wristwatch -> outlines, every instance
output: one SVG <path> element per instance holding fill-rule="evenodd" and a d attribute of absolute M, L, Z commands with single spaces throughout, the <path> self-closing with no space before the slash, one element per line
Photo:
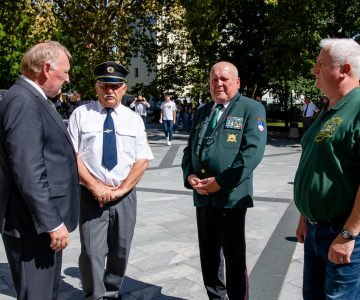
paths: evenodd
<path fill-rule="evenodd" d="M 346 239 L 349 240 L 355 240 L 357 237 L 357 235 L 353 235 L 348 231 L 344 229 L 342 229 L 341 232 L 341 236 Z"/>

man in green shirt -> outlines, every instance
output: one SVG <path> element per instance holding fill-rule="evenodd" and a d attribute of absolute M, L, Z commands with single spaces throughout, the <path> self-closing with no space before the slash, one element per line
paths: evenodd
<path fill-rule="evenodd" d="M 245 253 L 245 217 L 247 208 L 253 206 L 252 193 L 252 172 L 261 161 L 265 148 L 266 138 L 265 110 L 263 105 L 252 99 L 247 98 L 239 94 L 240 80 L 237 69 L 232 63 L 222 61 L 212 67 L 210 74 L 210 89 L 213 101 L 205 105 L 196 111 L 187 146 L 184 150 L 182 165 L 185 187 L 193 190 L 194 202 L 196 209 L 201 264 L 204 283 L 209 299 L 228 299 L 233 300 L 248 299 L 248 283 Z M 226 281 L 224 274 L 224 261 L 226 266 Z"/>
<path fill-rule="evenodd" d="M 295 178 L 294 187 L 294 200 L 301 214 L 296 234 L 299 242 L 304 243 L 304 257 L 303 296 L 305 300 L 312 299 L 360 299 L 360 239 L 358 235 L 360 231 L 360 91 L 359 83 L 360 73 L 360 45 L 351 39 L 323 39 L 320 44 L 322 48 L 312 72 L 316 78 L 316 86 L 330 99 L 327 109 L 322 111 L 303 137 L 302 142 L 303 151 Z"/>

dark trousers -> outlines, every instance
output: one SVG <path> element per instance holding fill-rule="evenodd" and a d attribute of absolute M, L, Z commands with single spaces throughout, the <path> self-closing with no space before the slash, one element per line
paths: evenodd
<path fill-rule="evenodd" d="M 17 294 L 17 299 L 24 300 L 37 300 L 41 299 L 48 300 L 54 300 L 58 299 L 59 288 L 62 258 L 62 251 L 56 252 L 50 248 L 50 238 L 49 234 L 45 233 L 28 239 L 21 238 L 17 238 L 4 234 L 3 240 L 15 287 Z"/>
<path fill-rule="evenodd" d="M 303 132 L 304 132 L 310 127 L 313 122 L 314 119 L 311 117 L 303 117 Z"/>
<path fill-rule="evenodd" d="M 246 209 L 228 209 L 209 207 L 197 207 L 196 211 L 201 265 L 204 283 L 209 299 L 218 299 L 225 300 L 227 295 L 230 300 L 239 300 L 248 299 L 248 278 L 246 264 L 245 222 Z"/>

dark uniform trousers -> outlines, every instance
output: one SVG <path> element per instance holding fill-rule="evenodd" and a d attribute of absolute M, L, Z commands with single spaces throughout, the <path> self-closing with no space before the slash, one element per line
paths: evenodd
<path fill-rule="evenodd" d="M 79 259 L 79 264 L 83 289 L 86 294 L 85 299 L 94 300 L 103 297 L 107 299 L 121 299 L 119 292 L 124 278 L 136 221 L 136 208 L 137 204 L 136 195 L 136 190 L 134 189 L 118 200 L 110 203 L 101 208 L 90 191 L 86 187 L 82 186 L 81 192 L 80 215 L 80 224 L 79 224 L 81 244 L 81 253 Z"/>
<path fill-rule="evenodd" d="M 216 299 L 227 300 L 226 294 L 230 300 L 239 300 L 248 299 L 248 278 L 246 266 L 245 222 L 246 208 L 234 208 L 230 209 L 207 206 L 196 208 L 200 256 L 203 278 L 209 299 Z M 224 275 L 224 265 L 226 265 L 226 285 Z"/>
<path fill-rule="evenodd" d="M 62 251 L 55 252 L 50 247 L 51 240 L 48 232 L 28 238 L 18 238 L 5 234 L 2 236 L 8 260 L 13 277 L 16 291 L 19 299 L 36 299 L 57 300 L 60 282 L 60 278 L 62 259 Z"/>

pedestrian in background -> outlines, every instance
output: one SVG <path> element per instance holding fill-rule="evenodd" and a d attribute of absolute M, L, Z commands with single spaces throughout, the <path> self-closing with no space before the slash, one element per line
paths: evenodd
<path fill-rule="evenodd" d="M 120 292 L 126 269 L 135 226 L 137 201 L 135 187 L 143 174 L 153 156 L 147 140 L 144 123 L 140 116 L 129 108 L 121 104 L 121 100 L 127 89 L 126 78 L 128 71 L 121 65 L 113 61 L 109 61 L 97 65 L 94 69 L 94 74 L 96 78 L 95 88 L 99 101 L 86 104 L 76 109 L 71 116 L 69 122 L 69 130 L 78 158 L 79 173 L 81 182 L 80 223 L 80 229 L 81 253 L 79 259 L 82 286 L 85 292 L 85 298 L 89 300 L 102 299 L 121 299 Z"/>
<path fill-rule="evenodd" d="M 212 67 L 210 74 L 210 90 L 213 101 L 207 104 L 196 112 L 188 143 L 184 151 L 182 166 L 185 187 L 193 190 L 194 203 L 196 207 L 196 212 L 201 266 L 204 283 L 209 299 L 228 299 L 233 300 L 248 299 L 248 278 L 246 264 L 245 217 L 247 208 L 253 206 L 252 185 L 252 173 L 261 160 L 265 149 L 266 139 L 265 111 L 263 105 L 239 94 L 240 80 L 237 69 L 232 63 L 222 61 Z"/>
<path fill-rule="evenodd" d="M 312 125 L 302 138 L 302 153 L 294 183 L 294 200 L 301 214 L 296 234 L 299 242 L 304 243 L 303 296 L 305 300 L 316 299 L 360 299 L 360 239 L 358 235 L 360 231 L 360 91 L 359 83 L 360 73 L 360 45 L 352 39 L 323 39 L 320 44 L 322 48 L 312 71 L 316 78 L 316 85 L 326 96 L 329 100 L 327 110 L 322 110 Z"/>
<path fill-rule="evenodd" d="M 130 105 L 131 110 L 132 109 L 134 109 L 135 112 L 140 115 L 143 120 L 144 124 L 146 124 L 147 116 L 147 110 L 150 106 L 151 105 L 147 102 L 146 98 L 141 95 L 138 95 Z"/>
<path fill-rule="evenodd" d="M 182 111 L 182 107 L 183 107 L 181 102 L 178 98 L 176 101 L 175 99 L 176 111 L 176 121 L 174 125 L 174 133 L 176 132 L 180 132 L 182 128 L 181 127 Z"/>
<path fill-rule="evenodd" d="M 53 41 L 38 44 L 27 50 L 21 61 L 20 68 L 21 75 L 5 95 L 0 104 L 0 190 L 1 197 L 0 208 L 0 228 L 18 300 L 58 299 L 62 259 L 62 250 L 66 248 L 70 242 L 69 233 L 78 226 L 79 194 L 78 175 L 74 150 L 70 138 L 61 118 L 49 98 L 54 98 L 61 93 L 62 84 L 69 82 L 70 61 L 71 56 L 68 50 L 58 42 Z"/>
<path fill-rule="evenodd" d="M 161 104 L 160 109 L 161 109 L 160 114 L 160 118 L 159 122 L 163 124 L 163 128 L 166 138 L 166 145 L 171 146 L 173 131 L 174 125 L 176 122 L 176 107 L 175 103 L 171 100 L 169 95 L 165 94 L 164 96 L 164 100 Z"/>
<path fill-rule="evenodd" d="M 316 116 L 319 111 L 319 108 L 312 102 L 310 98 L 306 96 L 304 99 L 304 102 L 302 110 L 303 116 L 303 132 L 305 132 L 310 126 L 313 122 Z"/>

